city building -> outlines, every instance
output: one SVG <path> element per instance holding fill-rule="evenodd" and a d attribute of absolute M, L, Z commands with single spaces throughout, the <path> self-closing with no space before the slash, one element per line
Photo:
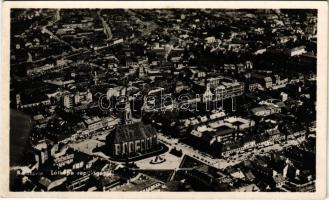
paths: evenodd
<path fill-rule="evenodd" d="M 115 128 L 106 138 L 110 153 L 112 157 L 128 158 L 136 156 L 141 155 L 152 152 L 159 149 L 159 143 L 156 130 L 150 125 L 145 125 L 142 123 L 133 123 L 135 124 L 119 125 Z"/>
<path fill-rule="evenodd" d="M 100 119 L 102 118 L 96 117 L 92 117 L 84 116 L 84 122 L 89 131 L 90 132 L 94 132 L 103 128 L 104 128 L 104 125 L 102 120 Z"/>

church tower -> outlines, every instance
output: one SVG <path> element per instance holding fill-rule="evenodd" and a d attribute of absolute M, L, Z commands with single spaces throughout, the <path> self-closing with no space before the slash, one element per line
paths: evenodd
<path fill-rule="evenodd" d="M 123 91 L 123 96 L 124 94 L 127 98 L 125 103 L 125 107 L 123 113 L 123 119 L 122 119 L 124 124 L 131 124 L 133 123 L 132 118 L 132 114 L 130 106 L 129 95 L 129 91 L 128 93 L 127 88 L 124 88 Z"/>
<path fill-rule="evenodd" d="M 125 105 L 125 109 L 123 115 L 123 120 L 125 124 L 131 124 L 133 123 L 132 119 L 132 115 L 129 100 Z"/>
<path fill-rule="evenodd" d="M 210 87 L 210 83 L 207 83 L 206 86 L 206 90 L 203 95 L 203 102 L 207 102 L 211 101 L 213 97 L 213 93 L 211 91 Z"/>

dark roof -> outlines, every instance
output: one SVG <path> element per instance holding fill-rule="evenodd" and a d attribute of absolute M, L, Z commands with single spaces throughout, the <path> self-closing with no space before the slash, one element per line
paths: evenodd
<path fill-rule="evenodd" d="M 74 161 L 75 163 L 83 161 L 83 162 L 87 162 L 91 160 L 92 158 L 91 156 L 82 152 L 76 151 L 74 153 Z"/>
<path fill-rule="evenodd" d="M 107 138 L 108 141 L 115 144 L 118 143 L 132 141 L 144 139 L 156 135 L 156 131 L 155 128 L 150 125 L 145 125 L 142 123 L 134 123 L 136 124 L 121 125 L 117 126 L 113 132 Z"/>
<path fill-rule="evenodd" d="M 226 135 L 231 134 L 236 130 L 231 128 L 230 128 L 227 126 L 222 126 L 218 128 L 216 132 L 214 132 L 214 135 L 217 136 L 222 136 Z"/>
<path fill-rule="evenodd" d="M 247 142 L 249 142 L 255 140 L 255 136 L 251 134 L 244 134 L 243 137 L 243 139 L 242 139 L 244 143 Z"/>
<path fill-rule="evenodd" d="M 21 101 L 23 105 L 29 104 L 36 103 L 47 100 L 49 98 L 44 94 L 39 92 L 35 92 L 35 93 L 28 95 L 21 95 Z"/>
<path fill-rule="evenodd" d="M 214 137 L 214 135 L 213 134 L 209 132 L 205 132 L 204 135 L 203 133 L 201 139 L 205 141 L 206 142 L 210 143 L 210 142 Z"/>
<path fill-rule="evenodd" d="M 109 164 L 109 162 L 105 160 L 97 160 L 93 165 L 92 167 L 94 171 L 99 172 L 101 172 L 104 167 L 108 164 Z"/>

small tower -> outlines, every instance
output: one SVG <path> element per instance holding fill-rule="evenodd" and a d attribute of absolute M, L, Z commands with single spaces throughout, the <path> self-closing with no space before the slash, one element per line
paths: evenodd
<path fill-rule="evenodd" d="M 127 99 L 125 103 L 125 106 L 123 116 L 123 123 L 126 124 L 131 124 L 133 123 L 132 118 L 132 114 L 130 106 L 129 97 L 129 93 L 127 89 L 128 88 L 123 88 L 122 93 L 124 95 L 128 98 Z"/>
<path fill-rule="evenodd" d="M 127 124 L 132 124 L 133 120 L 132 122 L 132 115 L 130 107 L 130 105 L 129 100 L 127 103 L 126 101 L 125 108 L 123 118 L 124 123 Z"/>
<path fill-rule="evenodd" d="M 207 83 L 206 86 L 206 90 L 204 94 L 203 95 L 203 100 L 204 102 L 208 102 L 212 100 L 213 96 L 213 94 L 210 89 L 210 83 Z"/>

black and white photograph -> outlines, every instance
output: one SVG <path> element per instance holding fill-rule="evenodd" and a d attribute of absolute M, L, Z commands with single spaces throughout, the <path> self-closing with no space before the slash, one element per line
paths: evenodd
<path fill-rule="evenodd" d="M 320 67 L 327 67 L 318 65 L 318 23 L 319 17 L 318 8 L 153 8 L 65 8 L 65 2 L 62 8 L 10 8 L 9 61 L 9 117 L 10 124 L 8 137 L 9 159 L 9 173 L 9 192 L 233 192 L 317 193 L 317 153 L 319 132 L 318 121 L 318 79 Z"/>

